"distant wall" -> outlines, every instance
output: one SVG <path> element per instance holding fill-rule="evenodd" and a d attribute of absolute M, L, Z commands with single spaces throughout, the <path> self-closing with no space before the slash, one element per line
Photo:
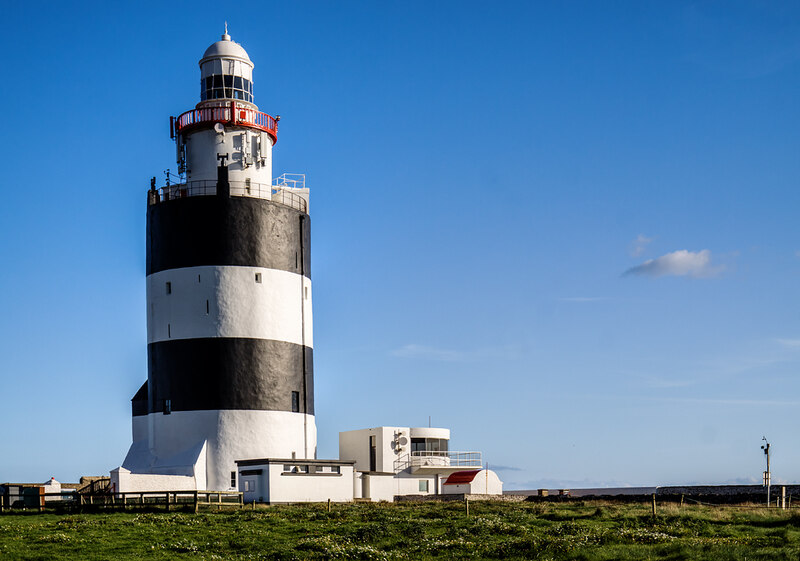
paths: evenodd
<path fill-rule="evenodd" d="M 761 485 L 703 485 L 701 486 L 670 486 L 658 487 L 656 493 L 659 498 L 678 497 L 682 495 L 686 498 L 705 502 L 728 503 L 753 502 L 765 502 L 767 489 Z M 800 485 L 771 485 L 770 498 L 773 502 L 781 496 L 784 487 L 787 499 L 791 496 L 800 498 Z"/>

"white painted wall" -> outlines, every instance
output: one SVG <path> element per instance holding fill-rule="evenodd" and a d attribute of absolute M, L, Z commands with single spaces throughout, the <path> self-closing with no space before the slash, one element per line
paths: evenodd
<path fill-rule="evenodd" d="M 271 465 L 269 467 L 269 503 L 304 502 L 323 502 L 329 499 L 333 502 L 349 502 L 353 500 L 353 490 L 352 485 L 353 469 L 351 465 L 340 466 L 341 473 L 337 475 L 309 474 L 298 475 L 284 473 L 282 465 Z"/>
<path fill-rule="evenodd" d="M 362 498 L 369 498 L 372 502 L 382 501 L 393 502 L 396 491 L 396 482 L 395 477 L 391 474 L 361 473 L 362 487 Z M 367 495 L 363 495 L 363 490 L 367 490 Z M 366 485 L 363 484 L 366 479 Z"/>
<path fill-rule="evenodd" d="M 271 137 L 265 132 L 238 126 L 234 127 L 225 125 L 225 133 L 219 133 L 212 129 L 204 129 L 191 132 L 186 136 L 186 147 L 187 181 L 206 180 L 216 182 L 218 175 L 217 168 L 219 164 L 216 154 L 229 154 L 227 161 L 230 182 L 244 182 L 247 178 L 254 184 L 259 184 L 269 187 L 272 183 L 272 156 L 273 142 Z M 252 153 L 254 136 L 260 146 L 258 155 Z M 260 198 L 271 198 L 270 190 L 266 188 Z M 247 160 L 253 162 L 248 165 Z M 257 196 L 254 192 L 251 196 Z"/>
<path fill-rule="evenodd" d="M 408 429 L 412 438 L 432 438 L 445 439 L 449 441 L 450 437 L 450 430 L 445 428 L 427 427 L 412 427 Z"/>
<path fill-rule="evenodd" d="M 194 477 L 189 476 L 133 473 L 122 467 L 110 471 L 112 490 L 115 492 L 141 492 L 164 491 L 186 491 L 203 490 L 198 488 Z"/>
<path fill-rule="evenodd" d="M 132 416 L 132 439 L 134 443 L 138 441 L 146 441 L 149 437 L 149 428 L 150 424 L 146 415 L 141 416 Z"/>
<path fill-rule="evenodd" d="M 293 464 L 288 459 L 281 463 L 265 462 L 264 464 L 239 466 L 240 491 L 244 489 L 243 481 L 250 480 L 256 484 L 256 489 L 251 492 L 244 491 L 246 503 L 255 500 L 259 502 L 280 503 L 309 502 L 325 502 L 329 499 L 333 502 L 349 502 L 353 500 L 353 482 L 354 474 L 352 464 L 338 464 L 339 474 L 331 474 L 331 465 L 321 465 L 322 473 L 295 473 L 285 470 L 285 466 Z M 261 469 L 263 474 L 246 476 L 241 473 Z"/>
<path fill-rule="evenodd" d="M 225 410 L 175 411 L 168 415 L 153 412 L 147 416 L 149 438 L 145 441 L 134 442 L 122 466 L 138 473 L 195 473 L 198 477 L 198 490 L 232 490 L 229 473 L 237 471 L 236 460 L 255 458 L 291 458 L 293 453 L 299 458 L 313 458 L 316 447 L 316 429 L 314 415 L 280 411 Z M 193 466 L 204 443 L 206 458 L 202 466 L 206 472 L 202 479 Z"/>
<path fill-rule="evenodd" d="M 339 432 L 339 458 L 356 461 L 356 471 L 370 471 L 369 452 L 369 436 L 376 436 L 377 449 L 376 460 L 376 471 L 383 472 L 394 472 L 398 462 L 411 453 L 411 438 L 437 438 L 450 440 L 450 429 L 436 428 L 417 428 L 384 426 L 343 432 Z M 446 458 L 441 458 L 442 465 L 448 465 Z"/>
<path fill-rule="evenodd" d="M 148 343 L 174 339 L 214 337 L 232 337 L 276 340 L 313 347 L 312 281 L 300 274 L 258 267 L 230 266 L 200 266 L 166 270 L 147 276 L 148 317 L 147 321 Z M 256 282 L 256 274 L 261 275 L 261 282 Z M 171 292 L 167 293 L 167 281 Z"/>
<path fill-rule="evenodd" d="M 437 477 L 434 475 L 413 475 L 407 472 L 404 472 L 397 475 L 395 479 L 395 486 L 394 490 L 396 495 L 433 495 L 437 494 L 436 483 L 437 485 Z M 419 491 L 419 481 L 428 481 L 428 491 Z"/>

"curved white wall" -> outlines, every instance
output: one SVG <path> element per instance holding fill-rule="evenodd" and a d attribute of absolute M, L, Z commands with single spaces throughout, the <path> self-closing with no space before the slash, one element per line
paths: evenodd
<path fill-rule="evenodd" d="M 225 125 L 225 134 L 220 134 L 211 129 L 206 129 L 190 132 L 186 138 L 187 181 L 205 180 L 216 182 L 218 162 L 217 154 L 229 154 L 227 161 L 230 182 L 244 181 L 249 178 L 254 183 L 270 186 L 272 182 L 272 154 L 273 140 L 266 132 L 241 127 L 233 128 Z M 260 148 L 259 153 L 253 153 L 253 137 L 259 138 Z M 266 189 L 261 198 L 269 198 Z M 264 158 L 260 158 L 262 151 Z"/>
<path fill-rule="evenodd" d="M 443 428 L 419 427 L 416 428 L 412 427 L 409 430 L 411 438 L 433 438 L 450 440 L 450 430 Z"/>
<path fill-rule="evenodd" d="M 198 411 L 177 411 L 167 415 L 156 413 L 136 418 L 134 422 L 146 419 L 149 435 L 147 446 L 139 448 L 141 454 L 147 454 L 148 458 L 129 457 L 125 464 L 137 466 L 147 465 L 149 458 L 157 458 L 162 462 L 170 458 L 191 457 L 186 453 L 197 449 L 206 441 L 206 490 L 225 490 L 230 488 L 230 472 L 236 471 L 235 460 L 269 458 L 291 458 L 293 454 L 300 459 L 314 458 L 316 449 L 316 429 L 314 416 L 282 411 L 224 410 L 202 410 Z"/>
<path fill-rule="evenodd" d="M 313 334 L 311 281 L 302 275 L 268 268 L 234 266 L 202 266 L 167 270 L 147 276 L 148 319 L 147 323 L 148 343 L 177 339 L 215 337 L 237 337 L 275 340 L 313 347 Z M 260 274 L 262 282 L 256 282 L 256 274 Z M 166 282 L 170 282 L 170 294 L 166 288 Z"/>

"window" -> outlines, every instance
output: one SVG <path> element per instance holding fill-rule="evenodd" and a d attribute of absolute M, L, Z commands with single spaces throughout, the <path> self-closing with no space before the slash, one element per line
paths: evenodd
<path fill-rule="evenodd" d="M 305 298 L 307 301 L 308 297 L 308 287 L 305 287 L 304 292 Z"/>
<path fill-rule="evenodd" d="M 411 449 L 412 453 L 417 452 L 421 453 L 428 452 L 435 453 L 431 455 L 445 455 L 440 453 L 448 450 L 448 439 L 426 438 L 411 438 Z"/>
<path fill-rule="evenodd" d="M 262 274 L 260 273 L 255 273 L 255 282 L 258 283 L 262 283 Z"/>
<path fill-rule="evenodd" d="M 171 400 L 169 399 L 165 399 L 164 401 L 163 414 L 167 415 L 171 414 Z"/>
<path fill-rule="evenodd" d="M 232 488 L 236 488 L 236 473 L 235 471 L 231 471 L 230 473 L 231 477 L 230 479 Z"/>
<path fill-rule="evenodd" d="M 252 83 L 248 80 L 240 76 L 216 74 L 208 77 L 201 79 L 201 100 L 225 98 L 232 98 L 252 102 L 253 98 L 253 92 Z"/>
<path fill-rule="evenodd" d="M 294 390 L 291 394 L 291 400 L 292 412 L 300 412 L 300 405 L 299 392 Z"/>
<path fill-rule="evenodd" d="M 420 480 L 419 483 L 419 492 L 422 492 L 427 493 L 429 490 L 429 482 L 426 480 Z"/>
<path fill-rule="evenodd" d="M 206 313 L 208 316 L 210 308 L 209 301 L 209 300 L 206 300 Z"/>
<path fill-rule="evenodd" d="M 166 294 L 171 294 L 172 290 L 171 289 L 171 282 L 166 282 Z"/>
<path fill-rule="evenodd" d="M 250 491 L 254 491 L 255 489 L 254 481 L 250 480 L 245 480 L 244 483 L 244 491 L 246 492 Z"/>
<path fill-rule="evenodd" d="M 171 336 L 171 324 L 168 323 L 168 338 L 172 337 Z"/>
<path fill-rule="evenodd" d="M 339 474 L 340 472 L 340 466 L 331 466 L 331 473 Z"/>

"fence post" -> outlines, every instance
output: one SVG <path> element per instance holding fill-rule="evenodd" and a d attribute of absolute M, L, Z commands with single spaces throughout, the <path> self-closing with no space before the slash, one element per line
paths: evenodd
<path fill-rule="evenodd" d="M 681 494 L 680 502 L 680 506 L 682 509 L 684 502 L 684 494 Z"/>
<path fill-rule="evenodd" d="M 169 512 L 170 508 L 170 494 L 168 491 L 166 494 L 166 511 Z"/>
<path fill-rule="evenodd" d="M 652 515 L 655 519 L 657 513 L 656 508 L 656 495 L 654 494 L 652 494 Z"/>
<path fill-rule="evenodd" d="M 465 497 L 465 505 L 466 515 L 468 518 L 469 514 L 469 499 Z"/>
<path fill-rule="evenodd" d="M 220 511 L 221 509 L 222 503 L 221 496 L 221 492 L 219 492 L 217 493 L 218 501 L 217 500 L 218 504 L 217 510 Z"/>
<path fill-rule="evenodd" d="M 786 509 L 786 487 L 782 485 L 781 490 L 781 507 L 782 509 Z"/>
<path fill-rule="evenodd" d="M 199 499 L 198 492 L 196 489 L 194 492 L 194 512 L 197 513 L 199 508 L 199 504 L 198 503 Z"/>
<path fill-rule="evenodd" d="M 327 512 L 330 512 L 331 510 L 331 501 L 330 497 L 327 501 Z"/>

